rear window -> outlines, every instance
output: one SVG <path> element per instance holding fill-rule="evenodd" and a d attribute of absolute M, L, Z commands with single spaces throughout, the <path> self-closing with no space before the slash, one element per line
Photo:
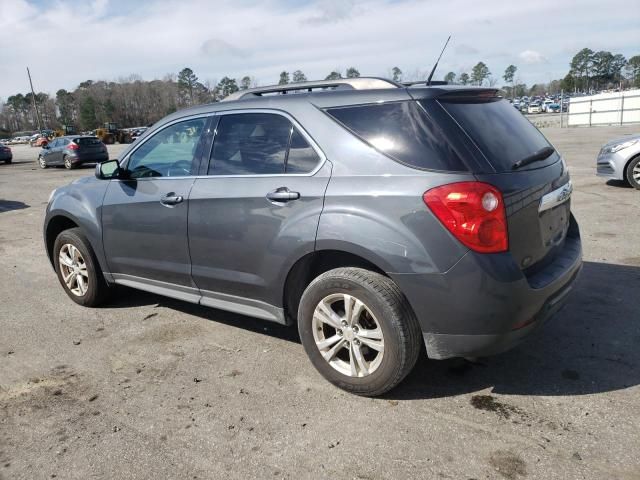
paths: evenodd
<path fill-rule="evenodd" d="M 516 110 L 505 100 L 497 98 L 488 99 L 484 98 L 476 99 L 465 97 L 440 98 L 440 103 L 445 109 L 459 124 L 476 144 L 497 172 L 511 171 L 514 163 L 550 145 L 544 136 L 520 113 Z M 554 154 L 547 159 L 531 164 L 529 168 L 538 168 L 555 162 L 558 158 Z M 538 104 L 531 104 L 532 107 L 538 107 Z"/>
<path fill-rule="evenodd" d="M 331 108 L 325 111 L 371 146 L 390 157 L 406 165 L 421 169 L 448 171 L 463 171 L 467 170 L 463 163 L 451 148 L 441 131 L 416 101 L 403 101 L 390 103 Z"/>
<path fill-rule="evenodd" d="M 98 145 L 102 142 L 96 137 L 81 137 L 83 138 L 78 138 L 74 139 L 74 143 L 75 143 L 81 146 Z"/>

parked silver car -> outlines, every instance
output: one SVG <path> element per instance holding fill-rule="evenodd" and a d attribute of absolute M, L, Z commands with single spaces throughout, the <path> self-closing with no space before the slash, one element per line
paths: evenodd
<path fill-rule="evenodd" d="M 640 190 L 640 135 L 633 135 L 617 139 L 609 142 L 602 147 L 597 158 L 597 175 L 617 180 L 623 180 L 627 182 L 635 188 Z"/>

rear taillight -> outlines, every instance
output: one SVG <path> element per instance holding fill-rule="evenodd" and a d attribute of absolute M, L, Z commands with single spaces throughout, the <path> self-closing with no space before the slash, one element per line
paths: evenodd
<path fill-rule="evenodd" d="M 448 230 L 461 242 L 472 250 L 482 253 L 500 253 L 508 250 L 508 234 L 504 203 L 501 193 L 494 186 L 480 182 L 459 182 L 436 187 L 424 193 L 423 198 L 424 202 Z"/>
<path fill-rule="evenodd" d="M 72 150 L 78 150 L 80 146 L 72 142 L 68 145 L 67 149 Z"/>

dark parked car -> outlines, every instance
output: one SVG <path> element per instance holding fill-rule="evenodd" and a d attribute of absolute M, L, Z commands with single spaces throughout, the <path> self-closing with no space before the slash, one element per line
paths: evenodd
<path fill-rule="evenodd" d="M 7 146 L 3 144 L 0 144 L 0 161 L 4 161 L 7 165 L 8 164 L 12 163 L 13 156 L 12 154 L 12 150 Z"/>
<path fill-rule="evenodd" d="M 361 78 L 305 83 L 241 91 L 222 102 L 180 111 L 162 119 L 116 160 L 97 165 L 95 176 L 52 191 L 43 226 L 47 253 L 65 291 L 78 305 L 97 306 L 106 298 L 110 285 L 120 284 L 203 305 L 297 326 L 305 349 L 315 367 L 333 384 L 360 395 L 379 395 L 397 385 L 413 367 L 424 345 L 429 358 L 476 357 L 507 350 L 541 325 L 564 304 L 582 264 L 579 228 L 570 210 L 571 184 L 565 162 L 539 131 L 492 88 L 452 86 L 406 87 L 389 80 Z"/>
<path fill-rule="evenodd" d="M 64 166 L 68 169 L 74 168 L 84 163 L 93 163 L 105 161 L 109 158 L 106 146 L 96 136 L 65 136 L 56 138 L 46 145 L 44 145 L 38 156 L 38 162 L 41 168 L 46 168 L 49 166 Z"/>

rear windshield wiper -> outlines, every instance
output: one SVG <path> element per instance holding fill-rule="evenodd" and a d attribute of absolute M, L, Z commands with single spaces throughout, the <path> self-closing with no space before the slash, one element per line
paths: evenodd
<path fill-rule="evenodd" d="M 554 148 L 547 146 L 528 156 L 520 160 L 513 164 L 512 169 L 515 170 L 535 162 L 546 159 L 550 156 L 555 152 Z"/>

